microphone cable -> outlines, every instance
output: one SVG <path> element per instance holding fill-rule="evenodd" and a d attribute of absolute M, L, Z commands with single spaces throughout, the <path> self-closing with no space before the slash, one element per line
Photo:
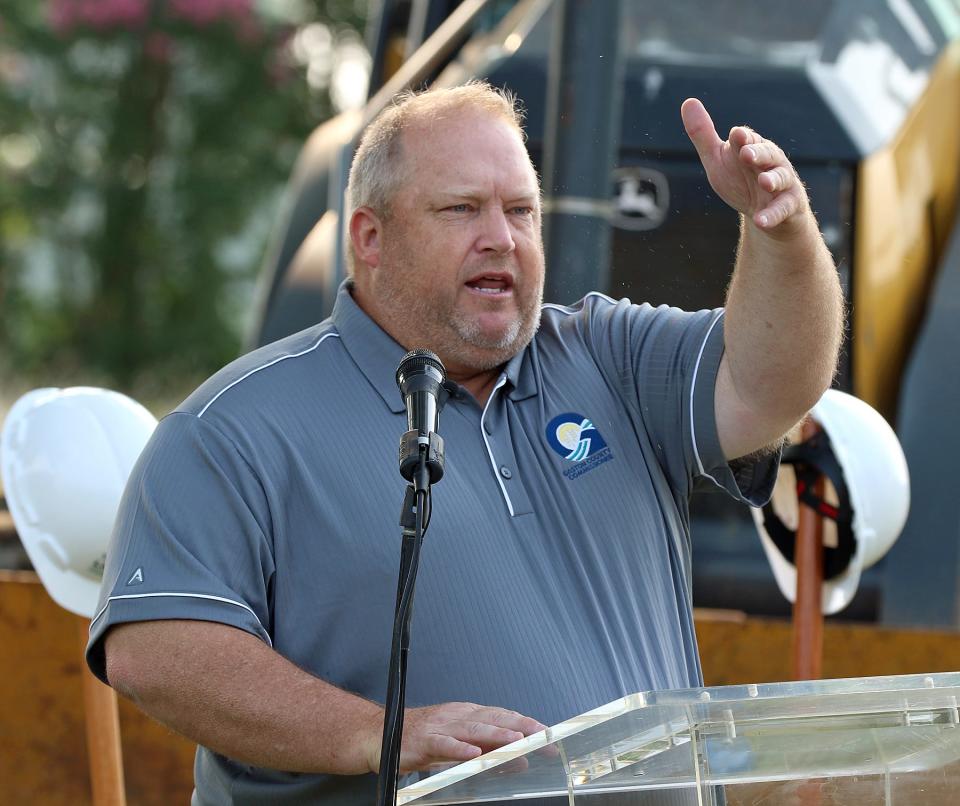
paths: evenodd
<path fill-rule="evenodd" d="M 405 534 L 401 563 L 402 571 L 400 578 L 392 637 L 385 706 L 383 734 L 377 792 L 377 806 L 395 806 L 401 748 L 407 664 L 415 587 L 420 560 L 423 537 L 430 520 L 431 498 L 429 489 L 416 491 L 414 508 L 415 524 L 412 539 Z"/>

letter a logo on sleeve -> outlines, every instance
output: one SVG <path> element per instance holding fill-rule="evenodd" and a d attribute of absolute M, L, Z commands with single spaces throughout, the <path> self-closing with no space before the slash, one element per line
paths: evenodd
<path fill-rule="evenodd" d="M 612 452 L 591 420 L 578 413 L 568 412 L 553 418 L 546 427 L 546 437 L 549 445 L 559 455 L 573 464 L 562 471 L 568 479 L 575 479 L 613 458 Z"/>
<path fill-rule="evenodd" d="M 136 585 L 142 584 L 144 582 L 143 571 L 142 567 L 138 567 L 133 573 L 128 580 L 126 584 L 127 586 Z"/>

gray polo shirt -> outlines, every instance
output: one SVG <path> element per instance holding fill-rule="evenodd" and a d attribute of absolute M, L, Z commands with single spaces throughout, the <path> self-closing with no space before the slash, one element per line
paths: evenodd
<path fill-rule="evenodd" d="M 591 295 L 573 308 L 545 305 L 540 330 L 530 346 L 509 362 L 484 408 L 462 390 L 442 412 L 439 430 L 446 443 L 446 476 L 433 490 L 433 511 L 418 578 L 407 686 L 407 706 L 462 700 L 509 707 L 550 725 L 634 691 L 700 685 L 701 678 L 692 617 L 688 497 L 697 478 L 708 478 L 736 497 L 758 504 L 767 497 L 775 475 L 776 456 L 732 472 L 721 452 L 714 417 L 714 384 L 723 346 L 722 311 L 682 312 Z M 344 285 L 330 320 L 245 356 L 216 374 L 160 423 L 128 483 L 108 556 L 100 605 L 92 625 L 87 662 L 104 679 L 103 638 L 109 626 L 123 622 L 174 618 L 219 621 L 250 632 L 304 669 L 344 689 L 383 703 L 400 551 L 398 516 L 405 486 L 397 470 L 397 447 L 407 422 L 393 375 L 404 351 L 358 308 Z M 294 774 L 254 768 L 199 748 L 194 803 L 372 803 L 375 776 L 338 777 Z"/>

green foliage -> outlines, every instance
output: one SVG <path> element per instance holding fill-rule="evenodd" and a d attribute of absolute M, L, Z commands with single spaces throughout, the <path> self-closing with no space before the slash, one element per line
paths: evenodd
<path fill-rule="evenodd" d="M 310 24 L 325 24 L 333 42 L 362 25 L 360 0 L 46 0 L 5 0 L 0 30 L 0 362 L 15 374 L 54 384 L 89 376 L 125 390 L 147 378 L 198 377 L 236 356 L 255 275 L 284 182 L 308 131 L 333 113 L 328 87 L 307 80 L 307 66 L 289 44 L 296 31 Z"/>

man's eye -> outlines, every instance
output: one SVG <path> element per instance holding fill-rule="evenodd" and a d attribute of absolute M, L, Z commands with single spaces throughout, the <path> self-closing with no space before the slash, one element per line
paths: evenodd
<path fill-rule="evenodd" d="M 512 208 L 511 212 L 515 214 L 524 216 L 532 214 L 533 208 L 529 206 L 519 206 Z"/>
<path fill-rule="evenodd" d="M 453 212 L 467 212 L 470 210 L 470 206 L 465 203 L 450 205 L 447 209 Z"/>

